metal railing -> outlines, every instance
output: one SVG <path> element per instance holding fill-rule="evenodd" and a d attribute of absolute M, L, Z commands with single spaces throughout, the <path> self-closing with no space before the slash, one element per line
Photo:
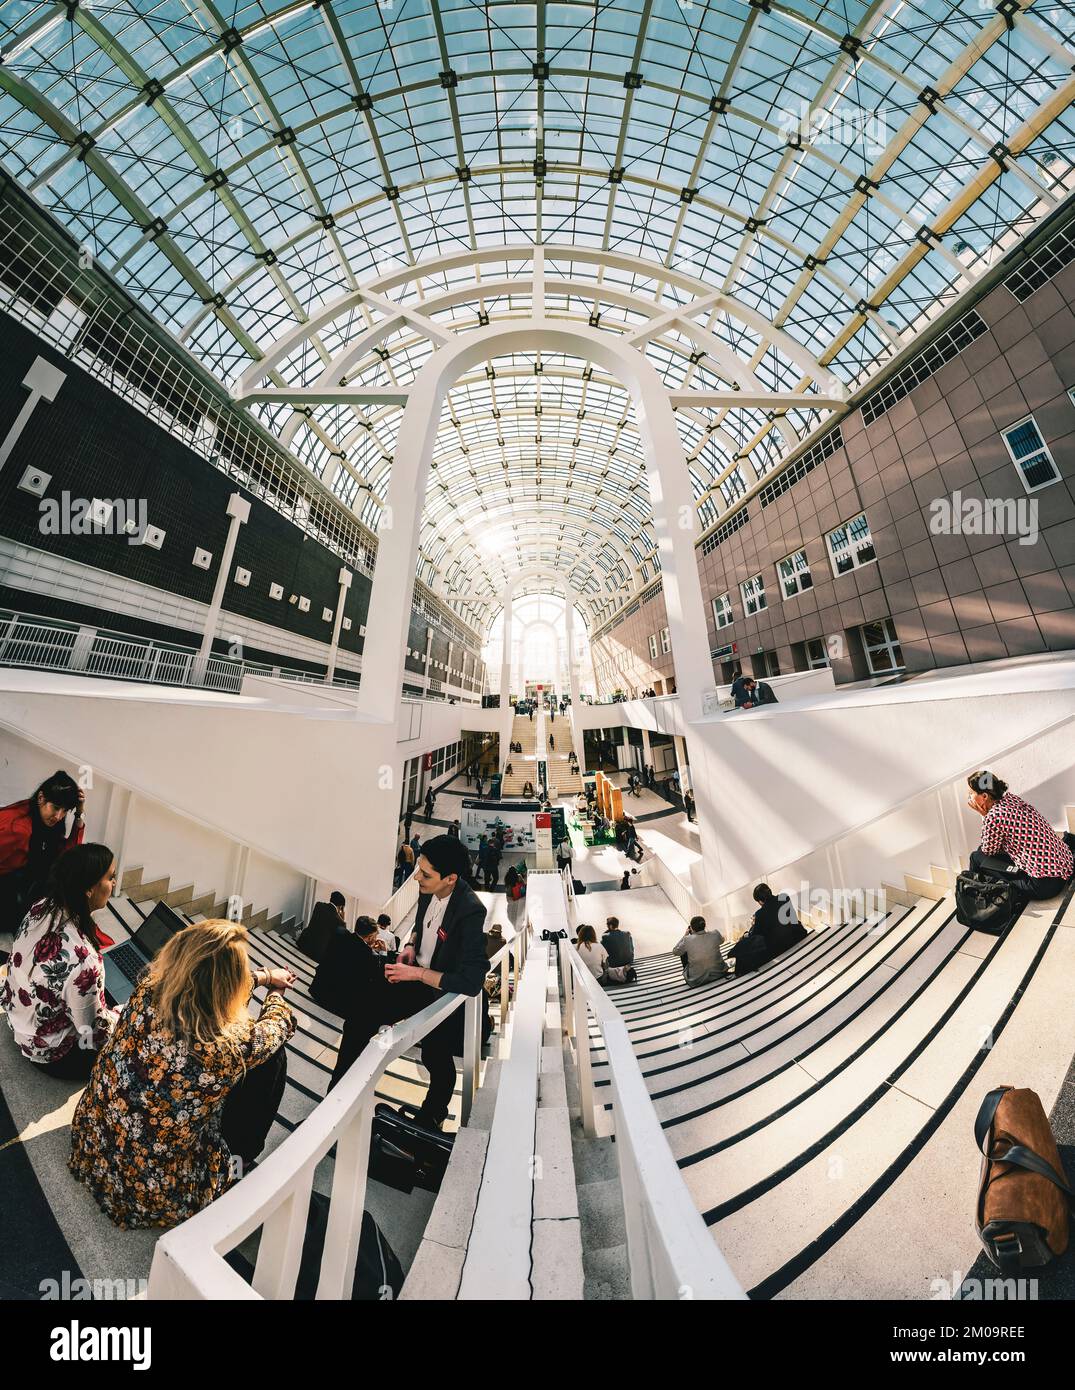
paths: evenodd
<path fill-rule="evenodd" d="M 591 1017 L 602 1039 L 607 1057 L 615 1143 L 626 1226 L 628 1266 L 632 1300 L 743 1300 L 747 1296 L 712 1237 L 686 1186 L 649 1095 L 624 1019 L 569 941 L 560 940 L 559 949 L 565 1025 L 573 1046 L 585 1134 L 592 1139 L 598 1136 L 591 1058 Z"/>
<path fill-rule="evenodd" d="M 10 611 L 0 614 L 0 666 L 58 671 L 104 678 L 173 685 L 199 684 L 204 688 L 238 693 L 246 668 L 242 661 L 211 657 L 200 663 L 197 650 L 114 632 L 103 632 L 90 626 L 80 626 Z"/>
<path fill-rule="evenodd" d="M 309 1214 L 315 1171 L 335 1146 L 328 1216 L 315 1298 L 337 1300 L 350 1298 L 365 1205 L 371 1134 L 378 1083 L 388 1067 L 460 1007 L 465 1009 L 462 1106 L 462 1123 L 467 1121 L 478 1086 L 481 1051 L 481 998 L 448 993 L 427 1008 L 380 1033 L 359 1056 L 337 1086 L 258 1167 L 200 1212 L 161 1237 L 155 1248 L 149 1283 L 149 1298 L 190 1300 L 251 1299 L 289 1300 L 294 1297 Z M 501 1019 L 506 1020 L 509 1007 L 509 951 L 514 953 L 516 982 L 525 963 L 529 933 L 523 931 L 490 960 L 489 969 L 501 972 Z M 248 1283 L 226 1261 L 227 1254 L 260 1228 L 261 1235 L 252 1283 Z"/>

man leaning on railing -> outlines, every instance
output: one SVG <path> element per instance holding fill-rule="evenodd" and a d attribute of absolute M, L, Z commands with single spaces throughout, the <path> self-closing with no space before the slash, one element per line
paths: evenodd
<path fill-rule="evenodd" d="M 454 836 L 441 835 L 423 842 L 414 873 L 420 893 L 414 928 L 396 963 L 385 965 L 384 978 L 354 1001 L 347 1015 L 330 1089 L 337 1084 L 380 1027 L 408 1018 L 449 993 L 481 997 L 483 1040 L 491 1029 L 483 986 L 487 970 L 484 928 L 486 909 L 469 884 L 470 862 L 466 847 Z M 428 1092 L 416 1120 L 428 1128 L 439 1129 L 447 1117 L 456 1079 L 455 1056 L 463 1054 L 464 1008 L 459 1008 L 420 1041 L 422 1061 L 431 1076 Z"/>

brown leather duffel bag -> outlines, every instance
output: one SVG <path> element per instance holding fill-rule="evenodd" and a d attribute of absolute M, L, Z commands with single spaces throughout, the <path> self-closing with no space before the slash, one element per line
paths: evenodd
<path fill-rule="evenodd" d="M 983 1154 L 975 1225 L 988 1257 L 1005 1273 L 1045 1266 L 1067 1249 L 1069 1202 L 1075 1195 L 1069 1186 L 1051 1128 L 1039 1097 L 1031 1090 L 1001 1087 L 990 1092 L 982 1102 L 975 1124 L 975 1136 L 979 1151 Z"/>

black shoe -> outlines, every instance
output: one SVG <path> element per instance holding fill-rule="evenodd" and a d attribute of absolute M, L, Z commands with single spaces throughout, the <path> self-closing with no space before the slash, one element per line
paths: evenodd
<path fill-rule="evenodd" d="M 422 1107 L 413 1116 L 413 1123 L 427 1130 L 438 1131 L 442 1129 L 446 1117 L 437 1117 Z"/>

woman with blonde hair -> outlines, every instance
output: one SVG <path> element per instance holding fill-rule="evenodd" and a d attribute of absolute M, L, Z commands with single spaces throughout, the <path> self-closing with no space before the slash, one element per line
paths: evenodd
<path fill-rule="evenodd" d="M 163 948 L 137 986 L 95 1068 L 72 1121 L 71 1172 L 88 1187 L 102 1209 L 122 1228 L 173 1226 L 205 1207 L 235 1182 L 260 1153 L 280 1103 L 286 1078 L 284 1045 L 295 1029 L 295 1018 L 281 993 L 295 978 L 286 970 L 250 972 L 246 929 L 239 923 L 212 919 L 180 930 Z M 263 984 L 269 991 L 256 1019 L 249 1017 L 248 1005 L 253 989 Z"/>

